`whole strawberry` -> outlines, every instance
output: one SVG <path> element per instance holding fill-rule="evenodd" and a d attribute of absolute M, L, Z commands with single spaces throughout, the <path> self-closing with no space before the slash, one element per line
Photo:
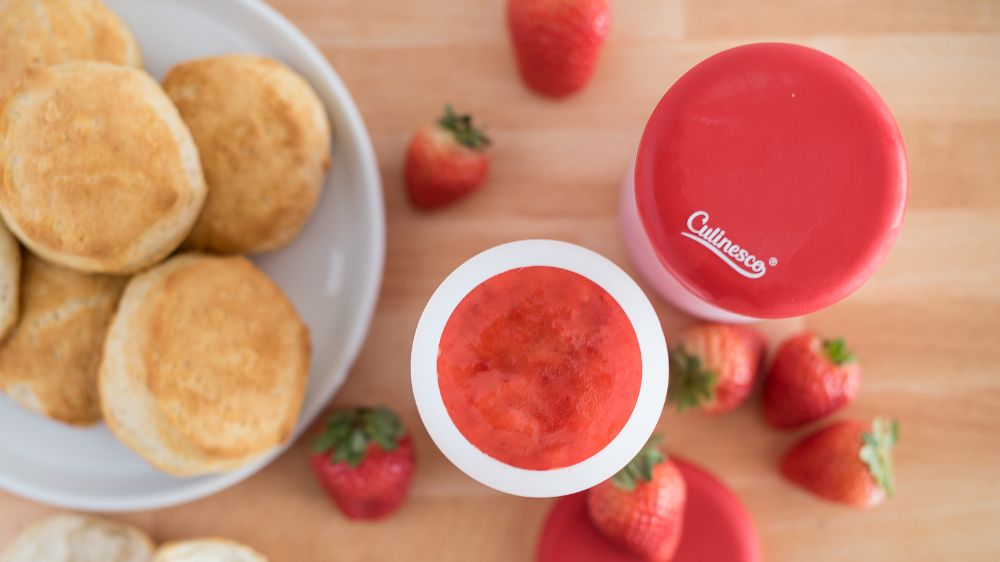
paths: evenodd
<path fill-rule="evenodd" d="M 311 461 L 312 468 L 321 485 L 346 516 L 352 519 L 371 520 L 383 518 L 397 509 L 406 498 L 415 469 L 415 458 L 411 442 L 396 414 L 384 407 L 336 411 L 331 417 L 324 431 L 315 441 Z"/>
<path fill-rule="evenodd" d="M 507 9 L 508 25 L 521 77 L 527 86 L 541 94 L 552 97 L 564 97 L 577 91 L 587 84 L 593 73 L 610 26 L 611 16 L 606 0 L 508 0 Z"/>
<path fill-rule="evenodd" d="M 471 114 L 457 115 L 450 106 L 446 106 L 444 115 L 435 124 L 420 129 L 411 140 L 406 157 L 404 175 L 409 197 L 414 205 L 423 209 L 431 209 L 447 205 L 472 192 L 485 181 L 489 170 L 489 158 L 485 150 L 491 145 L 490 139 L 473 125 Z"/>
<path fill-rule="evenodd" d="M 670 370 L 668 400 L 680 410 L 688 408 L 698 408 L 710 414 L 726 413 L 743 402 L 750 393 L 764 357 L 766 346 L 764 339 L 756 332 L 744 326 L 714 323 L 695 325 L 682 331 L 672 344 L 670 351 Z"/>
<path fill-rule="evenodd" d="M 593 523 L 601 532 L 634 553 L 652 562 L 666 562 L 672 558 L 677 548 L 681 534 L 687 489 L 683 477 L 676 466 L 664 457 L 657 444 L 658 439 L 654 437 L 625 468 L 613 477 L 590 490 L 587 497 L 588 512 Z"/>
<path fill-rule="evenodd" d="M 861 378 L 861 370 L 856 358 L 842 339 L 822 339 L 809 331 L 791 338 L 782 344 L 776 355 L 768 377 L 764 382 L 762 406 L 765 419 L 770 425 L 779 428 L 794 428 L 822 418 L 852 401 L 859 390 Z"/>
<path fill-rule="evenodd" d="M 894 493 L 891 452 L 898 440 L 898 425 L 895 420 L 875 419 L 871 426 L 858 421 L 840 421 L 809 435 L 794 445 L 785 455 L 781 463 L 782 474 L 790 481 L 817 495 L 830 500 L 861 508 L 870 508 L 878 505 Z"/>

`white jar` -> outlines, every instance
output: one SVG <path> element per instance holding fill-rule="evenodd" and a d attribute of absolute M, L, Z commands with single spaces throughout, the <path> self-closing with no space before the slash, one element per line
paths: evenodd
<path fill-rule="evenodd" d="M 419 414 L 435 444 L 454 465 L 476 480 L 501 492 L 530 497 L 551 497 L 572 494 L 589 488 L 614 475 L 637 454 L 654 430 L 664 406 L 669 372 L 667 349 L 659 320 L 645 294 L 625 272 L 598 253 L 568 243 L 546 240 L 526 240 L 497 246 L 469 259 L 444 280 L 429 301 L 418 323 L 411 353 L 411 380 Z M 487 301 L 466 301 L 468 295 L 512 272 L 519 273 L 534 268 L 573 274 L 574 283 L 593 284 L 601 305 L 619 316 L 617 326 L 630 330 L 626 338 L 637 346 L 638 386 L 633 403 L 627 398 L 621 428 L 598 450 L 567 465 L 544 468 L 524 468 L 527 464 L 499 459 L 491 442 L 473 443 L 475 436 L 494 431 L 494 427 L 486 426 L 477 410 L 479 402 L 460 402 L 445 396 L 451 382 L 438 369 L 452 360 L 438 357 L 452 348 L 445 345 L 450 323 L 457 310 L 486 310 Z M 531 285 L 515 285 L 531 296 L 523 308 L 507 307 L 504 298 L 517 292 L 476 294 L 493 296 L 496 307 L 475 330 L 462 323 L 461 336 L 477 342 L 490 338 L 505 338 L 504 332 L 491 329 L 516 314 L 545 308 L 545 297 L 559 288 L 547 287 L 534 293 Z M 500 367 L 483 367 L 492 400 L 505 400 L 504 393 L 520 388 L 524 377 L 550 376 L 544 365 L 521 357 Z M 579 321 L 568 307 L 550 323 L 554 331 L 558 322 L 569 330 L 591 325 L 604 329 L 604 320 L 591 324 Z M 583 425 L 578 433 L 560 434 L 560 439 L 589 439 L 594 428 Z M 509 405 L 515 420 L 534 415 L 532 408 L 520 408 L 516 402 Z M 526 356 L 548 357 L 544 342 Z M 492 361 L 491 357 L 482 354 L 465 362 L 478 368 L 479 361 Z M 569 380 L 559 380 L 559 371 L 551 371 L 551 385 L 569 384 Z M 610 403 L 597 402 L 590 409 L 599 416 Z M 594 401 L 601 396 L 586 390 L 577 398 Z M 556 362 L 566 355 L 564 348 L 550 350 Z M 603 350 L 590 350 L 589 343 L 581 348 L 602 356 Z M 522 331 L 510 330 L 511 338 L 524 336 Z M 562 398 L 577 396 L 560 390 L 557 394 Z M 615 370 L 605 369 L 600 374 L 616 376 Z M 576 378 L 573 382 L 586 386 L 589 381 Z M 547 435 L 533 435 L 540 442 Z M 515 328 L 521 320 L 513 319 Z"/>

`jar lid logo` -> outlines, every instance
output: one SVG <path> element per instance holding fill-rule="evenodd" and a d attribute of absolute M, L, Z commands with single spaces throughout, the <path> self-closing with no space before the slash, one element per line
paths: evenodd
<path fill-rule="evenodd" d="M 688 231 L 680 234 L 700 244 L 713 253 L 737 273 L 749 279 L 759 279 L 767 273 L 767 263 L 726 236 L 726 230 L 718 227 L 713 227 L 709 224 L 710 214 L 703 210 L 698 210 L 691 214 L 687 221 Z M 771 257 L 768 261 L 772 267 L 778 263 L 776 257 Z"/>

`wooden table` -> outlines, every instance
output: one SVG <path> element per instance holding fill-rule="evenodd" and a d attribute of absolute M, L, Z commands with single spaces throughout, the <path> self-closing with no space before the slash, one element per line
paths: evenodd
<path fill-rule="evenodd" d="M 753 402 L 723 418 L 667 413 L 661 423 L 670 447 L 716 472 L 742 497 L 757 523 L 767 560 L 995 560 L 1000 549 L 1000 218 L 1000 4 L 995 0 L 831 0 L 810 2 L 711 0 L 613 0 L 614 26 L 593 84 L 578 97 L 556 103 L 533 96 L 519 83 L 509 51 L 500 0 L 281 0 L 274 3 L 319 45 L 352 90 L 372 134 L 384 178 L 389 227 L 387 269 L 381 298 L 368 343 L 335 405 L 381 402 L 400 409 L 416 437 L 420 465 L 411 499 L 395 517 L 377 525 L 348 523 L 323 497 L 306 466 L 307 444 L 300 442 L 265 471 L 224 493 L 180 507 L 124 516 L 163 540 L 194 535 L 227 535 L 254 544 L 276 562 L 353 561 L 529 562 L 549 502 L 508 497 L 480 486 L 451 466 L 436 450 L 419 422 L 409 387 L 408 349 L 420 310 L 440 280 L 466 257 L 498 243 L 530 237 L 551 237 L 590 246 L 628 268 L 615 221 L 616 195 L 648 113 L 668 86 L 695 62 L 726 47 L 761 40 L 793 41 L 819 48 L 847 62 L 872 82 L 893 109 L 906 139 L 912 175 L 910 206 L 902 236 L 887 263 L 865 287 L 844 302 L 802 320 L 767 323 L 761 327 L 775 339 L 806 326 L 848 337 L 862 358 L 865 374 L 861 396 L 844 415 L 892 414 L 902 421 L 902 441 L 897 453 L 899 497 L 873 512 L 856 512 L 812 499 L 779 479 L 775 461 L 796 435 L 767 430 Z M 401 160 L 411 131 L 436 117 L 445 101 L 478 114 L 496 141 L 490 183 L 474 197 L 437 214 L 419 214 L 408 206 L 401 187 Z M 21 527 L 52 509 L 0 494 L 0 545 Z M 668 334 L 691 321 L 656 299 Z"/>

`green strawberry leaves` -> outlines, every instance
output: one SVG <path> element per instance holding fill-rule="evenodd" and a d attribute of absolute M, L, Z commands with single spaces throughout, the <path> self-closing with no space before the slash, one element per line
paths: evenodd
<path fill-rule="evenodd" d="M 399 419 L 392 411 L 385 408 L 377 408 L 370 411 L 370 414 L 364 419 L 366 433 L 372 440 L 385 450 L 390 451 L 396 448 L 398 439 L 402 437 L 405 432 Z"/>
<path fill-rule="evenodd" d="M 891 451 L 897 443 L 899 438 L 899 429 L 897 421 L 893 419 L 876 418 L 873 422 L 871 432 L 863 432 L 862 437 L 863 444 L 859 452 L 859 457 L 865 464 L 879 487 L 886 491 L 889 497 L 893 497 L 895 489 L 893 475 Z"/>
<path fill-rule="evenodd" d="M 654 435 L 632 461 L 627 464 L 622 470 L 612 477 L 612 482 L 619 488 L 628 492 L 634 491 L 640 482 L 652 481 L 654 468 L 665 460 L 665 456 L 660 450 L 658 445 L 662 438 Z"/>
<path fill-rule="evenodd" d="M 836 365 L 842 365 L 855 362 L 857 359 L 854 353 L 849 350 L 844 339 L 839 338 L 833 339 L 826 339 L 822 341 L 822 347 L 824 354 L 830 361 Z"/>
<path fill-rule="evenodd" d="M 438 120 L 438 125 L 453 134 L 457 142 L 475 151 L 483 151 L 491 145 L 491 140 L 480 130 L 473 126 L 471 114 L 456 114 L 450 104 L 445 106 L 445 115 Z"/>
<path fill-rule="evenodd" d="M 718 380 L 716 373 L 703 367 L 701 357 L 695 354 L 688 353 L 683 346 L 679 345 L 670 351 L 670 375 L 668 393 L 668 401 L 676 406 L 678 411 L 682 411 L 688 408 L 696 408 L 705 403 L 714 400 L 716 387 Z"/>
<path fill-rule="evenodd" d="M 397 415 L 387 408 L 377 407 L 335 411 L 330 417 L 324 430 L 313 443 L 313 452 L 318 453 L 331 452 L 330 459 L 332 463 L 345 462 L 352 467 L 357 467 L 363 460 L 369 444 L 373 443 L 387 451 L 393 451 L 398 445 L 399 440 L 405 436 L 405 430 Z"/>

